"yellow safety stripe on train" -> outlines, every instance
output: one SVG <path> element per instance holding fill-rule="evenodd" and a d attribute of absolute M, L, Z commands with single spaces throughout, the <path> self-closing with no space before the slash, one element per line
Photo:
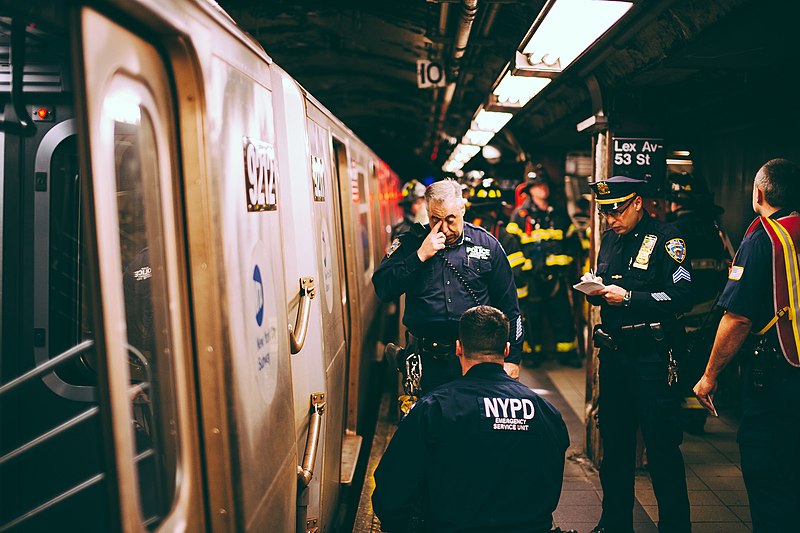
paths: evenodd
<path fill-rule="evenodd" d="M 524 264 L 526 260 L 522 252 L 515 252 L 507 256 L 510 264 L 511 268 L 515 268 L 516 267 Z"/>
<path fill-rule="evenodd" d="M 532 263 L 530 259 L 526 259 L 522 269 L 524 271 L 532 270 L 533 268 Z"/>
<path fill-rule="evenodd" d="M 548 255 L 545 261 L 546 266 L 565 266 L 571 264 L 574 259 L 570 256 L 562 254 L 557 255 Z"/>
<path fill-rule="evenodd" d="M 569 342 L 560 342 L 556 343 L 556 351 L 560 353 L 569 352 L 577 348 L 577 341 L 573 341 Z"/>
<path fill-rule="evenodd" d="M 518 299 L 521 299 L 527 297 L 529 292 L 528 290 L 528 286 L 526 284 L 525 286 L 519 287 L 518 286 L 516 290 Z"/>

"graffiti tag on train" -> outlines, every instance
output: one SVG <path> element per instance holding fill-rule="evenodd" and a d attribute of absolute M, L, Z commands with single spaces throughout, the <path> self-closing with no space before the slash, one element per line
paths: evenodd
<path fill-rule="evenodd" d="M 243 141 L 244 168 L 245 172 L 245 185 L 247 208 L 249 212 L 270 211 L 277 209 L 277 195 L 276 191 L 277 177 L 277 171 L 274 148 L 271 144 L 244 136 Z"/>

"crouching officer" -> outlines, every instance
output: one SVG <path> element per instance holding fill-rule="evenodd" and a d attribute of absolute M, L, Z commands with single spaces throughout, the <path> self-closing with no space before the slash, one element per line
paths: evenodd
<path fill-rule="evenodd" d="M 506 369 L 512 377 L 518 378 L 521 345 L 523 334 L 513 275 L 504 251 L 497 239 L 482 228 L 464 222 L 464 206 L 460 184 L 450 179 L 433 183 L 426 189 L 425 196 L 431 227 L 419 232 L 410 232 L 400 236 L 393 241 L 384 260 L 375 271 L 372 279 L 378 298 L 388 302 L 406 293 L 406 304 L 403 321 L 408 331 L 405 357 L 413 359 L 416 369 L 421 362 L 421 391 L 426 392 L 461 375 L 461 368 L 455 356 L 455 341 L 458 335 L 458 322 L 464 311 L 477 305 L 486 304 L 496 306 L 508 316 L 512 324 L 508 339 L 511 347 L 506 363 Z"/>
<path fill-rule="evenodd" d="M 794 448 L 800 439 L 800 412 L 797 407 L 800 390 L 800 330 L 797 319 L 800 288 L 796 251 L 800 245 L 800 216 L 796 210 L 800 202 L 800 166 L 786 159 L 773 159 L 764 164 L 756 174 L 753 186 L 752 208 L 759 216 L 750 226 L 737 252 L 719 305 L 727 311 L 720 322 L 705 373 L 693 389 L 699 401 L 716 415 L 713 401 L 719 374 L 744 345 L 743 375 L 744 379 L 742 415 L 738 436 L 742 472 L 749 499 L 754 533 L 792 531 L 800 521 L 800 497 L 797 490 L 797 481 L 800 476 L 800 457 Z"/>
<path fill-rule="evenodd" d="M 644 210 L 638 191 L 645 182 L 621 176 L 589 184 L 595 193 L 600 215 L 610 228 L 603 234 L 597 258 L 597 275 L 607 286 L 587 298 L 591 304 L 601 306 L 602 324 L 595 333 L 595 342 L 599 347 L 599 424 L 604 453 L 600 469 L 600 476 L 603 493 L 603 512 L 595 533 L 631 533 L 634 496 L 634 476 L 637 426 L 641 428 L 647 450 L 648 464 L 659 507 L 659 531 L 663 533 L 683 533 L 691 531 L 690 516 L 683 458 L 680 449 L 682 434 L 678 420 L 680 397 L 674 384 L 676 377 L 671 348 L 673 339 L 680 334 L 675 315 L 689 310 L 692 273 L 686 247 L 676 228 L 649 216 Z M 593 277 L 585 273 L 583 280 Z"/>
<path fill-rule="evenodd" d="M 508 352 L 509 321 L 499 310 L 489 306 L 477 306 L 465 312 L 461 320 L 456 352 L 464 377 L 443 385 L 420 400 L 401 422 L 375 472 L 375 488 L 371 503 L 384 531 L 403 533 L 412 531 L 439 532 L 461 531 L 539 533 L 551 532 L 552 516 L 560 497 L 566 451 L 569 445 L 569 436 L 561 415 L 555 408 L 524 385 L 510 378 L 503 370 L 504 357 Z M 511 469 L 498 458 L 514 453 L 520 458 Z"/>

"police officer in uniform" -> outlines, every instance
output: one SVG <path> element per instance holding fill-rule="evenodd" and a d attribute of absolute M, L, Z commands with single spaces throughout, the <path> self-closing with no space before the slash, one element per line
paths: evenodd
<path fill-rule="evenodd" d="M 406 357 L 416 353 L 422 360 L 421 391 L 426 392 L 461 375 L 461 369 L 455 356 L 455 341 L 458 335 L 458 321 L 465 310 L 480 304 L 492 305 L 502 310 L 513 324 L 509 336 L 511 349 L 506 361 L 506 369 L 512 377 L 518 377 L 523 332 L 512 271 L 500 242 L 483 228 L 464 222 L 465 209 L 460 186 L 455 180 L 443 180 L 428 186 L 425 195 L 431 226 L 418 233 L 413 231 L 399 236 L 391 243 L 386 257 L 374 272 L 372 281 L 379 299 L 389 302 L 406 293 L 406 304 L 403 322 L 407 329 Z"/>
<path fill-rule="evenodd" d="M 701 433 L 708 413 L 697 400 L 692 390 L 693 385 L 702 375 L 707 362 L 714 336 L 721 314 L 713 308 L 725 285 L 731 257 L 726 248 L 716 219 L 724 210 L 714 204 L 712 195 L 701 177 L 691 173 L 672 173 L 668 176 L 670 209 L 667 219 L 679 230 L 688 248 L 692 250 L 692 310 L 683 316 L 682 323 L 688 332 L 686 342 L 689 353 L 685 353 L 681 359 L 681 378 L 678 383 L 683 395 L 682 423 L 687 432 Z"/>
<path fill-rule="evenodd" d="M 543 533 L 551 531 L 552 517 L 560 496 L 566 451 L 569 445 L 569 436 L 561 415 L 552 405 L 522 384 L 510 378 L 503 370 L 504 355 L 509 351 L 508 335 L 509 321 L 499 310 L 489 306 L 477 306 L 465 312 L 461 319 L 456 351 L 464 377 L 443 385 L 421 399 L 401 422 L 375 472 L 375 486 L 372 502 L 383 531 L 396 532 L 420 531 L 441 532 L 462 531 L 509 533 Z M 415 528 L 409 524 L 417 506 L 424 524 Z M 502 457 L 517 453 L 520 459 L 511 466 L 504 464 Z"/>
<path fill-rule="evenodd" d="M 634 476 L 637 426 L 641 428 L 647 450 L 648 464 L 659 508 L 659 531 L 663 533 L 685 533 L 691 530 L 684 462 L 680 449 L 682 434 L 678 421 L 680 396 L 675 389 L 671 350 L 673 340 L 681 331 L 676 322 L 676 314 L 689 310 L 692 274 L 685 244 L 676 228 L 651 217 L 644 211 L 642 198 L 637 193 L 645 182 L 622 176 L 589 184 L 595 193 L 601 216 L 610 228 L 603 234 L 597 258 L 597 275 L 606 287 L 590 294 L 587 298 L 591 304 L 601 306 L 602 324 L 595 328 L 594 341 L 599 347 L 599 424 L 604 453 L 600 473 L 603 495 L 603 512 L 595 533 L 631 533 L 634 496 Z M 589 280 L 594 277 L 588 272 L 582 279 Z"/>
<path fill-rule="evenodd" d="M 567 290 L 571 283 L 571 275 L 575 270 L 574 262 L 580 255 L 580 241 L 570 217 L 565 210 L 550 204 L 550 189 L 546 173 L 541 169 L 529 174 L 527 186 L 528 198 L 511 215 L 506 231 L 518 240 L 518 248 L 509 251 L 509 260 L 513 265 L 518 262 L 517 250 L 521 250 L 525 260 L 518 281 L 518 294 L 525 317 L 528 342 L 533 351 L 532 364 L 539 365 L 542 357 L 542 323 L 544 315 L 549 318 L 552 329 L 559 361 L 566 366 L 580 367 L 581 363 L 577 349 L 575 322 Z"/>
<path fill-rule="evenodd" d="M 800 474 L 800 457 L 796 448 L 800 438 L 800 411 L 797 406 L 800 395 L 800 372 L 795 335 L 796 302 L 781 313 L 776 313 L 775 298 L 786 290 L 796 293 L 798 283 L 787 284 L 786 272 L 773 267 L 773 257 L 783 255 L 782 246 L 774 246 L 766 227 L 799 225 L 797 209 L 800 204 L 800 166 L 784 159 L 773 159 L 762 166 L 756 175 L 753 188 L 753 209 L 760 217 L 751 225 L 738 250 L 719 304 L 727 312 L 721 319 L 709 361 L 704 374 L 694 388 L 698 400 L 715 415 L 713 401 L 719 374 L 744 345 L 743 375 L 744 379 L 742 420 L 738 435 L 742 472 L 748 494 L 754 533 L 793 531 L 800 522 L 800 496 L 797 485 Z M 783 238 L 786 247 L 793 241 L 795 249 L 799 243 L 796 232 Z"/>
<path fill-rule="evenodd" d="M 427 219 L 426 209 L 424 197 L 425 190 L 425 186 L 417 180 L 412 180 L 403 185 L 401 192 L 401 199 L 399 203 L 403 210 L 404 216 L 403 220 L 392 227 L 391 235 L 392 239 L 403 233 L 410 231 L 414 223 L 425 223 Z"/>

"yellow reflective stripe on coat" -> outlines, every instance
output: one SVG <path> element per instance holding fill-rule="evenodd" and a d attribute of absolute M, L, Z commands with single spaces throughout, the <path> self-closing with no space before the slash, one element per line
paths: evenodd
<path fill-rule="evenodd" d="M 798 308 L 800 297 L 797 290 L 800 290 L 800 267 L 797 260 L 797 255 L 791 235 L 777 222 L 769 218 L 762 217 L 768 222 L 775 232 L 781 242 L 783 250 L 788 284 L 789 306 L 788 310 L 791 327 L 795 342 L 795 346 L 800 347 L 800 330 L 797 323 L 795 312 Z M 779 317 L 779 313 L 776 316 L 776 322 Z"/>
<path fill-rule="evenodd" d="M 524 286 L 516 288 L 517 295 L 518 299 L 526 298 L 529 294 L 529 290 L 527 285 Z"/>
<path fill-rule="evenodd" d="M 573 341 L 569 342 L 560 342 L 556 343 L 556 351 L 560 353 L 569 352 L 577 349 L 577 341 Z"/>
<path fill-rule="evenodd" d="M 544 241 L 559 240 L 563 240 L 564 236 L 563 230 L 559 229 L 535 229 L 530 234 L 520 233 L 521 244 L 526 244 Z"/>
<path fill-rule="evenodd" d="M 514 235 L 522 235 L 522 232 L 517 223 L 513 222 L 509 222 L 505 227 L 507 233 Z"/>
<path fill-rule="evenodd" d="M 562 254 L 558 255 L 550 255 L 546 257 L 545 264 L 547 266 L 565 266 L 571 264 L 574 259 L 570 256 Z"/>
<path fill-rule="evenodd" d="M 516 267 L 524 264 L 526 260 L 522 252 L 515 252 L 508 255 L 508 260 L 512 269 Z"/>
<path fill-rule="evenodd" d="M 530 259 L 526 259 L 522 269 L 524 271 L 532 270 L 533 268 L 532 263 Z"/>

